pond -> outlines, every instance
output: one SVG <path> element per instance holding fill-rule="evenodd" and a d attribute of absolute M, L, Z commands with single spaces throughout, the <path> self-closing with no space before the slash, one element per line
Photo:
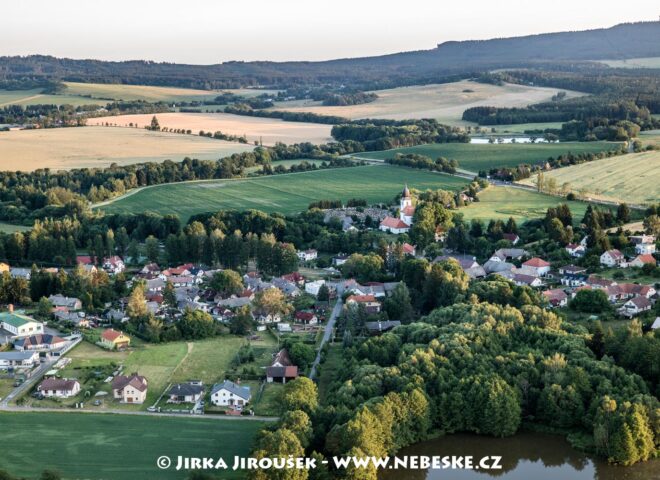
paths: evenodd
<path fill-rule="evenodd" d="M 489 472 L 484 470 L 383 470 L 379 476 L 379 480 L 486 480 L 493 478 L 504 480 L 647 480 L 660 479 L 660 460 L 637 464 L 630 467 L 619 467 L 610 465 L 603 459 L 575 450 L 562 436 L 537 433 L 520 433 L 508 438 L 496 438 L 467 434 L 455 434 L 427 441 L 403 449 L 395 456 L 473 456 L 476 464 L 481 457 L 492 456 L 501 456 L 502 469 Z"/>

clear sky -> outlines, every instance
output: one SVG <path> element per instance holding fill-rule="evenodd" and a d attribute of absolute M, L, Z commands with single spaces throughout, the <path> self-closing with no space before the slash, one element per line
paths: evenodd
<path fill-rule="evenodd" d="M 603 27 L 623 22 L 658 19 L 660 8 L 657 0 L 637 0 L 628 4 L 610 0 L 555 0 L 551 2 L 534 0 L 472 0 L 466 1 L 424 0 L 152 0 L 16 0 L 3 2 L 0 8 L 0 55 L 48 54 L 61 57 L 113 60 L 138 59 L 184 63 L 208 64 L 231 60 L 316 60 L 373 55 L 431 48 L 444 41 L 488 38 Z"/>

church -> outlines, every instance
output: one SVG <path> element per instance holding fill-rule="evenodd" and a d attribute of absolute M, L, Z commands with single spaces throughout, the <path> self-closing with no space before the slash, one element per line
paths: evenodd
<path fill-rule="evenodd" d="M 413 217 L 415 212 L 415 208 L 412 203 L 412 198 L 409 190 L 406 184 L 402 193 L 400 202 L 399 213 L 399 217 L 387 217 L 381 221 L 379 230 L 396 234 L 408 233 L 413 222 Z"/>

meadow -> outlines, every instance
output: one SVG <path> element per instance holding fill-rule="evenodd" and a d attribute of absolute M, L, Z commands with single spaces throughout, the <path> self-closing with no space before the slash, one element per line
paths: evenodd
<path fill-rule="evenodd" d="M 461 118 L 465 109 L 477 106 L 520 107 L 549 100 L 559 89 L 509 84 L 501 86 L 479 83 L 465 80 L 452 83 L 405 87 L 375 91 L 379 98 L 374 102 L 352 106 L 324 106 L 317 102 L 310 101 L 280 102 L 273 109 L 302 112 L 310 112 L 327 115 L 337 115 L 353 119 L 368 118 L 403 119 L 434 118 L 444 123 L 455 125 L 473 125 L 469 122 L 464 122 Z M 567 91 L 567 97 L 571 98 L 584 94 L 577 92 Z"/>
<path fill-rule="evenodd" d="M 603 142 L 565 142 L 567 143 L 505 144 L 480 144 L 458 143 L 430 144 L 384 151 L 360 153 L 354 156 L 361 158 L 380 160 L 392 158 L 398 153 L 404 154 L 413 153 L 427 156 L 433 158 L 443 157 L 458 160 L 460 169 L 473 172 L 499 167 L 515 167 L 521 163 L 534 164 L 542 162 L 551 157 L 570 152 L 575 154 L 589 152 L 593 153 L 618 148 L 619 143 Z"/>
<path fill-rule="evenodd" d="M 575 223 L 579 222 L 584 215 L 588 204 L 584 202 L 568 201 L 562 198 L 513 187 L 490 187 L 479 193 L 479 202 L 475 202 L 466 207 L 459 210 L 466 220 L 476 219 L 486 222 L 492 219 L 506 220 L 510 217 L 514 218 L 518 224 L 531 219 L 544 217 L 548 207 L 554 207 L 561 203 L 567 203 L 572 211 Z"/>
<path fill-rule="evenodd" d="M 158 162 L 168 159 L 175 161 L 181 161 L 186 157 L 208 160 L 215 160 L 232 154 L 253 150 L 253 146 L 231 142 L 216 140 L 198 136 L 156 132 L 135 128 L 87 127 L 25 130 L 6 132 L 0 132 L 0 170 L 18 170 L 29 171 L 41 168 L 50 168 L 54 170 L 78 168 L 108 168 L 112 162 L 122 165 L 154 161 Z"/>
<path fill-rule="evenodd" d="M 123 480 L 129 478 L 147 480 L 180 480 L 188 474 L 175 471 L 173 467 L 167 470 L 157 469 L 155 462 L 160 456 L 167 455 L 175 462 L 178 455 L 201 457 L 224 457 L 229 464 L 234 455 L 246 456 L 258 431 L 265 426 L 265 422 L 249 420 L 212 419 L 192 416 L 172 417 L 104 414 L 64 413 L 18 413 L 1 412 L 0 422 L 3 426 L 3 433 L 0 437 L 0 448 L 3 452 L 1 467 L 15 475 L 36 478 L 44 468 L 56 469 L 67 479 L 112 480 Z M 244 472 L 227 470 L 222 472 L 222 478 L 244 478 Z M 26 446 L 30 452 L 38 452 L 38 461 L 26 452 L 20 445 Z"/>
<path fill-rule="evenodd" d="M 109 102 L 101 100 L 97 100 L 73 95 L 64 94 L 60 95 L 43 94 L 41 89 L 32 89 L 30 90 L 0 90 L 0 108 L 11 105 L 35 105 L 39 104 L 58 105 L 62 105 L 67 104 L 75 106 L 86 105 L 95 105 L 104 106 Z"/>
<path fill-rule="evenodd" d="M 178 183 L 149 187 L 120 198 L 100 208 L 109 213 L 131 213 L 147 211 L 178 214 L 184 222 L 193 214 L 226 209 L 246 210 L 251 209 L 288 214 L 294 214 L 307 209 L 311 202 L 323 199 L 340 199 L 345 201 L 351 198 L 364 198 L 370 203 L 391 202 L 406 182 L 412 188 L 458 190 L 468 182 L 464 179 L 425 171 L 385 165 L 373 165 L 270 176 L 251 179 L 217 180 Z"/>
<path fill-rule="evenodd" d="M 265 145 L 273 145 L 278 142 L 289 144 L 305 142 L 320 144 L 332 141 L 330 133 L 332 125 L 327 125 L 299 122 L 285 122 L 279 119 L 273 119 L 243 116 L 220 113 L 163 113 L 156 115 L 159 121 L 160 126 L 172 129 L 189 129 L 196 134 L 201 130 L 209 132 L 221 131 L 226 134 L 246 136 L 250 143 L 261 142 Z M 87 121 L 87 125 L 102 125 L 106 123 L 119 126 L 127 126 L 131 123 L 143 127 L 150 124 L 153 114 L 137 114 L 92 118 Z"/>
<path fill-rule="evenodd" d="M 546 177 L 550 177 L 556 179 L 558 185 L 569 184 L 569 189 L 585 197 L 618 202 L 623 201 L 633 204 L 647 204 L 657 202 L 660 197 L 660 150 L 641 153 L 635 153 L 558 169 L 545 173 Z M 525 184 L 534 184 L 535 178 L 525 180 Z"/>

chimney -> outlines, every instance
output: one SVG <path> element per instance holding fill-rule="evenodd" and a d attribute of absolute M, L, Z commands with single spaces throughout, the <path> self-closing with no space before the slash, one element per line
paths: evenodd
<path fill-rule="evenodd" d="M 14 312 L 14 308 L 13 304 L 8 304 L 8 310 L 11 314 L 12 313 Z"/>
<path fill-rule="evenodd" d="M 234 382 L 238 385 L 240 385 L 241 381 L 240 378 L 237 378 L 236 382 Z"/>

